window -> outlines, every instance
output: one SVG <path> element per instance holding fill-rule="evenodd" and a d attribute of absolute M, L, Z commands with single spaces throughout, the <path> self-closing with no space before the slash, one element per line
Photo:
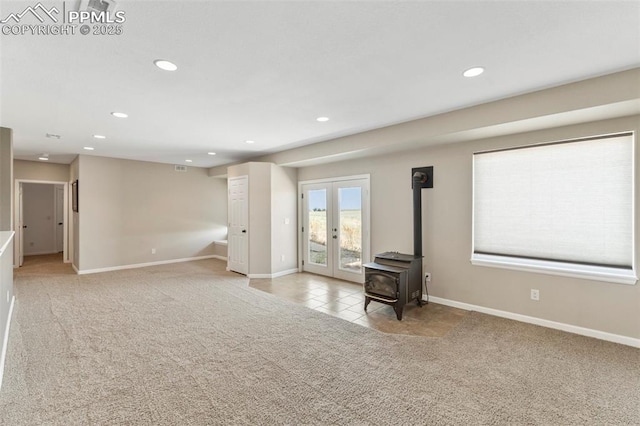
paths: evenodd
<path fill-rule="evenodd" d="M 473 156 L 473 245 L 472 264 L 477 265 L 501 267 L 630 284 L 637 281 L 634 270 L 633 201 L 633 133 L 621 134 L 477 153 Z"/>

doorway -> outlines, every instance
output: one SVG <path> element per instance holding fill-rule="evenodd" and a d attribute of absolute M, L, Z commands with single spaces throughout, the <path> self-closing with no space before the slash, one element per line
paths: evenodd
<path fill-rule="evenodd" d="M 60 254 L 60 258 L 65 264 L 70 262 L 69 248 L 68 205 L 68 182 L 20 180 L 15 181 L 15 235 L 16 241 L 14 253 L 14 267 L 19 267 L 23 265 L 25 256 L 47 255 Z"/>
<path fill-rule="evenodd" d="M 360 283 L 364 282 L 364 271 L 362 265 L 369 260 L 370 245 L 369 230 L 369 175 L 300 183 L 302 206 L 301 212 L 303 225 L 301 229 L 302 270 L 309 272 Z"/>

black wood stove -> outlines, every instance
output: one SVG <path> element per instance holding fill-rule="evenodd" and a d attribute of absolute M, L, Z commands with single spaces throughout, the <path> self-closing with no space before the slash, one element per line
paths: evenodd
<path fill-rule="evenodd" d="M 422 256 L 392 252 L 385 252 L 375 256 L 374 262 L 365 264 L 365 280 L 364 284 L 365 300 L 365 311 L 369 303 L 373 300 L 393 306 L 398 320 L 402 319 L 403 310 L 405 305 L 413 300 L 422 305 L 422 291 L 421 272 Z"/>
<path fill-rule="evenodd" d="M 396 252 L 387 252 L 376 255 L 374 262 L 363 265 L 365 269 L 365 279 L 364 286 L 365 300 L 364 309 L 366 310 L 369 303 L 373 300 L 393 306 L 398 320 L 401 320 L 404 306 L 414 300 L 422 307 L 422 199 L 421 192 L 422 188 L 433 188 L 433 166 L 412 169 L 413 212 L 414 254 L 404 254 Z"/>

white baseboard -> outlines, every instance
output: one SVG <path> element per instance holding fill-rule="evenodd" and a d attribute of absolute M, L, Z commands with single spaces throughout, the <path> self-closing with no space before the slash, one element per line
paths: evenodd
<path fill-rule="evenodd" d="M 113 271 L 131 269 L 141 268 L 145 267 L 177 263 L 192 261 L 215 258 L 219 258 L 219 256 L 213 255 L 208 255 L 206 256 L 193 257 L 189 258 L 173 259 L 161 261 L 142 263 L 125 265 L 110 267 L 93 269 L 85 270 L 78 270 L 74 265 L 73 267 L 77 274 L 81 275 Z"/>
<path fill-rule="evenodd" d="M 4 370 L 8 345 L 8 341 L 13 308 L 14 308 L 15 296 L 13 296 L 11 302 L 9 309 L 7 321 L 2 347 L 2 351 L 0 355 L 0 391 L 2 386 Z"/>
<path fill-rule="evenodd" d="M 286 270 L 272 274 L 272 278 L 276 278 L 292 274 L 298 273 L 298 268 L 296 268 L 292 269 Z"/>
<path fill-rule="evenodd" d="M 221 260 L 226 261 L 228 260 L 227 257 L 218 255 L 213 255 L 210 257 Z"/>
<path fill-rule="evenodd" d="M 271 279 L 280 277 L 291 274 L 298 273 L 298 269 L 296 268 L 292 269 L 286 270 L 272 274 L 248 274 L 247 277 L 251 279 Z"/>
<path fill-rule="evenodd" d="M 610 333 L 559 322 L 524 315 L 465 303 L 437 297 L 430 296 L 429 300 L 435 303 L 470 311 L 475 311 L 486 314 L 518 321 L 536 325 L 603 340 L 634 347 L 640 348 L 640 339 Z"/>
<path fill-rule="evenodd" d="M 57 254 L 61 252 L 55 251 L 42 251 L 40 252 L 26 253 L 25 251 L 24 256 L 35 256 L 44 255 Z"/>

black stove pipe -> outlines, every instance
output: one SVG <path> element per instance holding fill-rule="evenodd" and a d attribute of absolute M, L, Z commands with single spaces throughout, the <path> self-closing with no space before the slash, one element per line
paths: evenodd
<path fill-rule="evenodd" d="M 422 202 L 421 200 L 422 184 L 427 181 L 427 174 L 420 172 L 415 172 L 412 178 L 413 182 L 413 219 L 414 241 L 414 254 L 417 256 L 422 256 Z"/>

